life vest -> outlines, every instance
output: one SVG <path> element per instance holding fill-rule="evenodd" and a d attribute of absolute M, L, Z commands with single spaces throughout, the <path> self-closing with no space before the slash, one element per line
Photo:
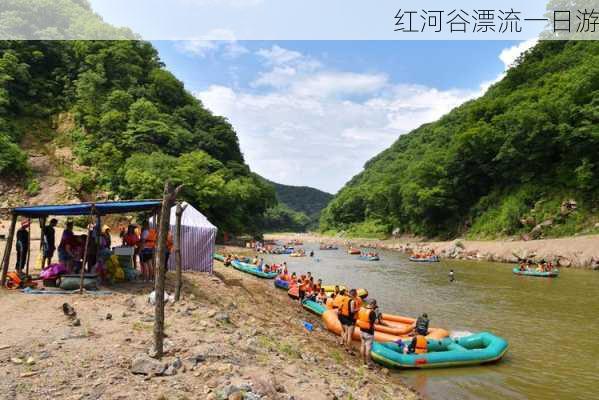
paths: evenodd
<path fill-rule="evenodd" d="M 416 335 L 416 340 L 415 353 L 418 354 L 426 353 L 427 351 L 427 342 L 426 337 L 421 335 Z"/>
<path fill-rule="evenodd" d="M 356 316 L 357 316 L 356 321 L 357 325 L 363 332 L 373 334 L 374 332 L 374 323 L 371 323 L 370 318 L 371 314 L 373 311 L 372 309 L 364 308 L 360 308 Z"/>
<path fill-rule="evenodd" d="M 354 310 L 361 310 L 363 302 L 363 300 L 359 297 L 355 297 L 357 298 L 353 299 L 355 303 L 354 304 Z M 357 320 L 358 318 L 358 313 L 357 311 L 354 315 L 354 320 Z"/>
<path fill-rule="evenodd" d="M 148 248 L 153 249 L 156 247 L 157 238 L 158 234 L 156 230 L 152 228 L 151 228 L 147 230 L 147 235 L 145 239 L 144 240 L 144 248 Z"/>
<path fill-rule="evenodd" d="M 173 247 L 174 247 L 173 238 L 171 234 L 169 233 L 167 236 L 166 244 L 167 250 L 170 253 L 172 253 Z"/>
<path fill-rule="evenodd" d="M 338 309 L 340 309 L 342 305 L 344 298 L 348 297 L 346 296 L 338 295 L 333 299 L 332 303 L 332 307 Z"/>
<path fill-rule="evenodd" d="M 341 301 L 340 311 L 339 311 L 342 316 L 349 317 L 353 317 L 353 316 L 350 309 L 350 305 L 353 300 L 354 299 L 348 296 L 338 296 L 342 298 Z"/>
<path fill-rule="evenodd" d="M 327 298 L 325 303 L 328 310 L 329 309 L 334 309 L 334 304 L 333 306 L 334 300 L 333 298 Z"/>

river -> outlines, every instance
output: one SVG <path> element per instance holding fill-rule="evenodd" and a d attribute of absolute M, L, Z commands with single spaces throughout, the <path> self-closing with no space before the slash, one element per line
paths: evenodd
<path fill-rule="evenodd" d="M 353 287 L 367 288 L 371 298 L 376 298 L 383 312 L 414 317 L 426 311 L 431 319 L 431 326 L 439 326 L 454 332 L 488 331 L 508 339 L 510 346 L 507 355 L 497 364 L 449 369 L 401 371 L 395 372 L 404 382 L 413 387 L 426 399 L 599 399 L 599 341 L 595 334 L 599 334 L 599 273 L 586 270 L 564 270 L 559 278 L 553 279 L 516 276 L 512 274 L 510 265 L 484 262 L 470 262 L 449 260 L 431 264 L 410 262 L 404 254 L 383 251 L 379 262 L 361 261 L 347 254 L 346 249 L 320 251 L 317 244 L 305 244 L 304 249 L 315 252 L 315 257 L 293 258 L 286 256 L 267 256 L 266 260 L 277 262 L 287 261 L 290 271 L 301 273 L 309 271 L 326 284 L 340 283 Z M 449 283 L 448 271 L 454 269 L 456 281 Z"/>

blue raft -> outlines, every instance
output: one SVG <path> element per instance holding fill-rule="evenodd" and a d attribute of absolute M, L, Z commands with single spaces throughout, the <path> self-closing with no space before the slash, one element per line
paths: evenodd
<path fill-rule="evenodd" d="M 428 340 L 428 352 L 420 354 L 404 354 L 401 350 L 399 345 L 393 342 L 387 343 L 380 343 L 374 342 L 372 347 L 371 356 L 374 361 L 388 368 L 440 368 L 475 365 L 493 362 L 502 358 L 508 350 L 508 342 L 502 338 L 487 332 L 482 332 L 459 338 L 449 338 Z"/>
<path fill-rule="evenodd" d="M 302 303 L 303 308 L 310 312 L 319 316 L 320 316 L 328 309 L 324 305 L 315 301 L 311 300 L 303 300 Z"/>
<path fill-rule="evenodd" d="M 513 268 L 512 272 L 517 275 L 527 276 L 538 277 L 550 278 L 559 276 L 559 270 L 555 269 L 551 271 L 544 271 L 546 272 L 541 271 L 531 270 L 529 269 L 522 271 L 517 267 Z"/>
<path fill-rule="evenodd" d="M 380 260 L 379 256 L 359 256 L 358 259 L 364 261 L 378 261 Z"/>
<path fill-rule="evenodd" d="M 289 282 L 285 280 L 278 278 L 277 277 L 274 281 L 274 285 L 275 287 L 280 289 L 289 290 Z"/>
<path fill-rule="evenodd" d="M 278 274 L 275 272 L 264 272 L 259 270 L 256 266 L 235 260 L 231 264 L 235 269 L 251 274 L 260 278 L 267 279 L 272 279 L 276 278 Z"/>
<path fill-rule="evenodd" d="M 440 260 L 439 256 L 438 256 L 434 255 L 436 256 L 432 256 L 425 258 L 409 257 L 409 260 L 413 262 L 440 262 Z"/>

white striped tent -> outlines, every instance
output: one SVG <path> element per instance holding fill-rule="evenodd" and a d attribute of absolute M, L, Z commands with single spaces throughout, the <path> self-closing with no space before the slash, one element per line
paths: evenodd
<path fill-rule="evenodd" d="M 217 228 L 200 212 L 188 203 L 184 202 L 185 209 L 182 216 L 181 236 L 182 238 L 181 248 L 182 266 L 183 271 L 191 271 L 212 273 L 213 269 L 213 256 L 215 249 L 215 241 L 217 232 Z M 170 229 L 175 241 L 176 206 L 171 209 L 170 220 Z M 175 258 L 173 253 L 169 259 L 168 270 L 175 270 Z"/>

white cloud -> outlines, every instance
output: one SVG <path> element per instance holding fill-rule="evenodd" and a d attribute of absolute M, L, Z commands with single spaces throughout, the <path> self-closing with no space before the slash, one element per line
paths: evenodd
<path fill-rule="evenodd" d="M 204 58 L 213 53 L 220 52 L 226 57 L 231 58 L 235 58 L 240 56 L 249 52 L 249 50 L 238 43 L 233 32 L 225 29 L 217 29 L 209 32 L 197 39 L 178 42 L 175 47 L 182 53 L 197 57 Z"/>
<path fill-rule="evenodd" d="M 501 72 L 496 78 L 489 81 L 482 82 L 480 86 L 480 95 L 484 94 L 488 89 L 492 85 L 500 81 L 505 77 L 507 70 L 514 66 L 514 64 L 520 56 L 522 54 L 533 47 L 538 43 L 538 38 L 534 38 L 522 42 L 518 44 L 508 48 L 503 49 L 499 55 L 499 59 L 503 62 L 504 66 L 504 71 Z"/>
<path fill-rule="evenodd" d="M 314 186 L 333 193 L 345 184 L 350 177 L 360 172 L 367 160 L 388 147 L 401 135 L 429 122 L 433 122 L 460 104 L 483 94 L 486 89 L 482 83 L 480 90 L 441 89 L 417 84 L 394 84 L 383 74 L 329 70 L 319 62 L 296 51 L 274 46 L 269 49 L 261 49 L 255 54 L 264 62 L 264 69 L 252 83 L 254 89 L 260 87 L 260 91 L 240 90 L 214 85 L 196 94 L 210 110 L 228 118 L 236 129 L 247 161 L 254 171 L 272 180 L 288 184 Z M 535 42 L 527 42 L 504 50 L 500 56 L 507 69 L 521 53 L 532 46 Z"/>

